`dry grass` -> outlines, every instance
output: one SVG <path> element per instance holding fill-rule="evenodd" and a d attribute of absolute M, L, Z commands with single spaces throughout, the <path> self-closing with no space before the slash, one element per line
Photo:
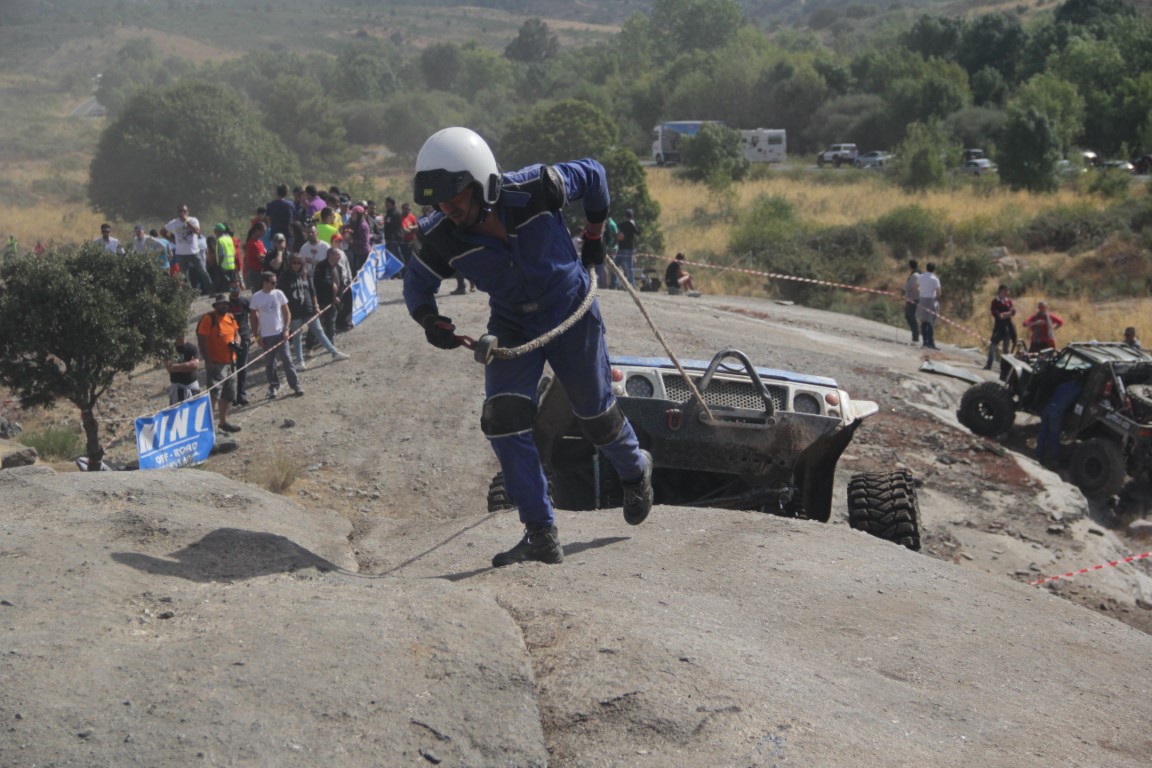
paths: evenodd
<path fill-rule="evenodd" d="M 953 227 L 974 227 L 990 231 L 1011 229 L 1010 224 L 1028 221 L 1047 208 L 1076 204 L 1103 208 L 1110 202 L 1069 188 L 1048 196 L 973 185 L 909 195 L 875 175 L 845 183 L 821 183 L 815 175 L 772 172 L 766 177 L 738 184 L 726 195 L 712 195 L 704 186 L 676 179 L 672 169 L 650 168 L 648 172 L 649 192 L 661 206 L 661 224 L 669 254 L 683 251 L 690 261 L 724 265 L 725 269 L 694 268 L 697 286 L 708 293 L 735 295 L 763 295 L 766 278 L 735 271 L 749 265 L 727 253 L 729 233 L 733 216 L 761 195 L 781 196 L 793 204 L 799 219 L 818 227 L 848 225 L 873 220 L 898 207 L 916 205 L 939 213 Z M 1094 302 L 1089 294 L 1071 298 L 1032 296 L 1017 300 L 1018 325 L 1035 311 L 1037 301 L 1048 297 L 1050 308 L 1067 323 L 1057 335 L 1058 342 L 1077 340 L 1120 340 L 1124 326 L 1133 325 L 1144 331 L 1152 344 L 1152 301 L 1138 298 L 1104 303 Z M 998 283 L 1011 276 L 998 275 L 988 279 L 977 295 L 973 316 L 953 318 L 961 327 L 940 323 L 937 332 L 939 340 L 968 347 L 985 342 L 992 327 L 985 313 Z M 905 275 L 902 265 L 893 260 L 891 272 L 869 288 L 898 292 Z M 1064 268 L 1071 258 L 1064 254 L 1025 254 L 1029 266 Z M 664 269 L 665 256 L 643 265 Z M 1132 195 L 1146 195 L 1143 187 L 1133 186 Z"/>
<path fill-rule="evenodd" d="M 273 493 L 284 494 L 299 478 L 303 468 L 302 463 L 293 457 L 285 455 L 276 455 L 262 463 L 253 470 L 253 482 L 264 487 Z"/>

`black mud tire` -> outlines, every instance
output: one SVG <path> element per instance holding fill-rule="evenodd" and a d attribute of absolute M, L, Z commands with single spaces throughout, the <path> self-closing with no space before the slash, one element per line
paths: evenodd
<path fill-rule="evenodd" d="M 977 435 L 985 437 L 995 437 L 1008 432 L 1014 424 L 1015 416 L 1015 408 L 1010 391 L 998 382 L 988 381 L 974 386 L 967 390 L 962 397 L 957 414 L 959 422 Z"/>
<path fill-rule="evenodd" d="M 890 472 L 864 473 L 853 475 L 848 484 L 848 502 L 849 524 L 853 528 L 917 552 L 921 548 L 919 508 L 912 476 L 908 469 Z"/>
<path fill-rule="evenodd" d="M 487 498 L 488 509 L 489 513 L 493 513 L 505 511 L 516 508 L 516 506 L 508 497 L 504 482 L 504 477 L 502 472 L 497 472 L 490 482 Z"/>
<path fill-rule="evenodd" d="M 1125 460 L 1120 446 L 1114 441 L 1102 438 L 1093 438 L 1076 444 L 1072 452 L 1069 469 L 1072 480 L 1089 499 L 1106 499 L 1118 493 L 1123 486 L 1126 478 Z"/>

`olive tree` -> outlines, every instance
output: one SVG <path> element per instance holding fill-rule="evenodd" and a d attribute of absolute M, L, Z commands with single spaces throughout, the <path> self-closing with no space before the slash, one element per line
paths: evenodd
<path fill-rule="evenodd" d="M 0 268 L 0 383 L 14 391 L 23 407 L 50 406 L 62 398 L 80 409 L 89 469 L 98 471 L 104 454 L 95 413 L 96 405 L 118 374 L 132 371 L 144 361 L 170 355 L 172 339 L 186 326 L 191 300 L 190 292 L 155 264 L 154 255 L 133 252 L 120 256 L 90 242 L 80 247 L 67 247 L 38 256 L 27 255 L 10 260 Z"/>

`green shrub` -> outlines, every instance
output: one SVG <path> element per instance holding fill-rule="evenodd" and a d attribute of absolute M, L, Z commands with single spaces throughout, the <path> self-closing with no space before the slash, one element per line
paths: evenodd
<path fill-rule="evenodd" d="M 1128 222 L 1114 210 L 1098 211 L 1086 205 L 1073 206 L 1061 206 L 1041 212 L 1028 226 L 1024 234 L 1025 245 L 1028 250 L 1052 250 L 1065 252 L 1098 247 L 1111 234 L 1125 233 L 1129 231 Z"/>
<path fill-rule="evenodd" d="M 959 254 L 940 265 L 937 270 L 942 286 L 944 314 L 954 317 L 963 317 L 971 315 L 974 305 L 975 293 L 982 288 L 984 282 L 992 273 L 992 265 L 986 254 L 980 251 L 967 251 Z"/>
<path fill-rule="evenodd" d="M 941 251 L 947 241 L 948 236 L 943 219 L 940 215 L 916 205 L 911 205 L 894 209 L 876 220 L 874 227 L 876 234 L 880 241 L 889 245 L 893 256 L 899 260 L 912 256 L 920 256 Z"/>
<path fill-rule="evenodd" d="M 16 438 L 19 443 L 35 449 L 41 458 L 50 461 L 68 461 L 84 453 L 84 437 L 77 429 L 48 427 L 42 430 L 22 433 Z"/>
<path fill-rule="evenodd" d="M 1119 170 L 1098 170 L 1091 175 L 1091 179 L 1088 184 L 1088 192 L 1110 199 L 1126 197 L 1131 193 L 1131 179 L 1127 172 Z"/>
<path fill-rule="evenodd" d="M 785 243 L 794 248 L 794 241 L 803 228 L 797 217 L 793 204 L 784 197 L 775 195 L 760 195 L 748 209 L 739 214 L 731 234 L 729 250 L 734 254 L 741 255 L 749 252 L 758 254 L 779 248 Z"/>
<path fill-rule="evenodd" d="M 875 234 L 869 225 L 859 224 L 822 229 L 804 239 L 803 248 L 812 253 L 814 262 L 823 279 L 848 284 L 862 284 L 878 274 L 885 266 L 877 253 Z"/>

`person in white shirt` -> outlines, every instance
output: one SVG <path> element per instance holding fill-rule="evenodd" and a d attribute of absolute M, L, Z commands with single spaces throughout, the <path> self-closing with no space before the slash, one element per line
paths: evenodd
<path fill-rule="evenodd" d="M 330 244 L 318 238 L 318 228 L 314 225 L 309 225 L 305 231 L 306 240 L 298 252 L 304 259 L 309 274 L 313 274 L 317 264 L 325 259 Z"/>
<path fill-rule="evenodd" d="M 274 273 L 266 272 L 262 276 L 262 288 L 249 299 L 250 319 L 253 334 L 259 339 L 260 347 L 266 351 L 266 376 L 269 387 L 267 399 L 274 399 L 279 393 L 280 383 L 277 371 L 277 361 L 282 362 L 288 383 L 298 397 L 304 394 L 288 348 L 291 320 L 287 296 L 276 287 L 278 278 Z"/>
<path fill-rule="evenodd" d="M 933 349 L 939 349 L 934 340 L 934 329 L 940 306 L 941 290 L 941 281 L 935 274 L 936 265 L 930 261 L 918 278 L 919 290 L 919 302 L 917 314 L 917 319 L 921 324 L 922 348 Z"/>
<path fill-rule="evenodd" d="M 92 242 L 103 246 L 106 251 L 123 254 L 118 238 L 111 237 L 111 226 L 108 222 L 101 225 L 101 236 Z"/>
<path fill-rule="evenodd" d="M 179 205 L 178 216 L 166 224 L 164 229 L 175 237 L 174 249 L 175 257 L 181 271 L 187 278 L 191 286 L 200 291 L 202 295 L 213 295 L 212 282 L 206 270 L 206 263 L 201 254 L 201 239 L 200 224 L 197 218 L 190 216 L 187 205 Z"/>

